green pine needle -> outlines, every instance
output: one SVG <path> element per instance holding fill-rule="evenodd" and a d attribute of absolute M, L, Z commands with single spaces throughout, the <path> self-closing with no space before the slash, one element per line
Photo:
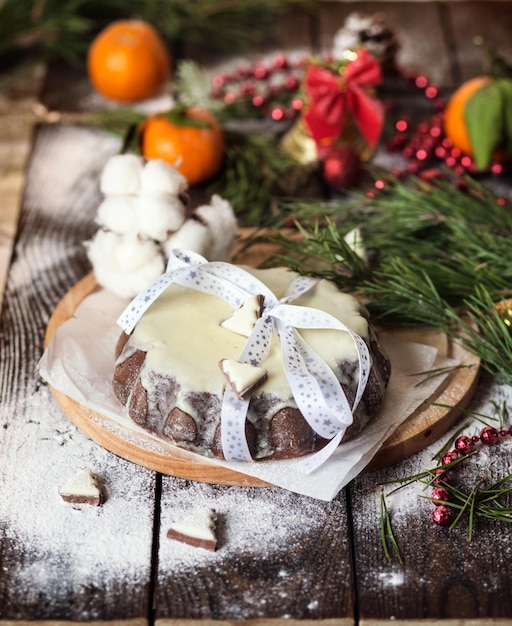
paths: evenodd
<path fill-rule="evenodd" d="M 432 379 L 441 376 L 448 374 L 461 369 L 473 367 L 473 364 L 466 365 L 462 365 L 447 366 L 421 372 L 409 374 L 410 377 L 420 377 L 422 378 L 413 386 L 418 387 Z M 430 406 L 434 406 L 436 404 L 431 402 Z"/>
<path fill-rule="evenodd" d="M 403 561 L 400 550 L 392 529 L 391 520 L 383 489 L 381 489 L 380 496 L 380 524 L 381 540 L 385 556 L 388 561 L 392 562 L 393 554 L 400 564 L 403 564 Z"/>
<path fill-rule="evenodd" d="M 225 165 L 212 190 L 217 192 L 230 202 L 234 209 L 241 225 L 260 226 L 271 223 L 273 219 L 271 210 L 277 182 L 295 166 L 291 158 L 282 153 L 276 148 L 274 140 L 263 135 L 228 132 Z"/>
<path fill-rule="evenodd" d="M 461 413 L 471 417 L 474 420 L 485 426 L 493 425 L 494 427 L 499 429 L 503 427 L 503 421 L 501 413 L 498 413 L 499 409 L 494 402 L 493 403 L 498 414 L 496 417 L 491 416 L 463 407 L 455 407 L 452 405 L 441 403 L 432 402 L 429 406 L 436 406 L 445 408 L 451 410 L 455 408 Z M 467 423 L 459 429 L 453 438 L 454 441 L 461 432 L 467 428 L 468 424 Z M 444 455 L 437 452 L 433 458 L 439 458 Z M 453 441 L 449 440 L 446 444 L 448 448 L 452 446 Z M 498 421 L 498 424 L 493 423 Z"/>

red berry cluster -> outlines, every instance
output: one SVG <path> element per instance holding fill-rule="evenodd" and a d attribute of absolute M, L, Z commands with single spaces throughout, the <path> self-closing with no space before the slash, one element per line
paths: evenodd
<path fill-rule="evenodd" d="M 249 65 L 239 67 L 232 71 L 215 75 L 212 80 L 212 97 L 222 100 L 226 104 L 242 103 L 253 107 L 259 114 L 270 117 L 275 121 L 292 118 L 303 108 L 303 100 L 296 95 L 301 83 L 303 71 L 308 62 L 307 58 L 293 61 L 284 54 L 279 54 L 269 61 L 261 60 Z"/>
<path fill-rule="evenodd" d="M 489 445 L 494 445 L 498 443 L 500 437 L 504 437 L 508 435 L 512 435 L 512 428 L 499 430 L 491 426 L 487 426 L 482 429 L 479 435 L 475 435 L 471 437 L 463 435 L 456 439 L 454 449 L 446 453 L 442 459 L 441 467 L 435 471 L 434 487 L 431 496 L 436 506 L 432 516 L 434 522 L 442 526 L 448 525 L 452 521 L 454 513 L 452 508 L 447 505 L 450 500 L 450 495 L 448 490 L 444 485 L 451 482 L 453 470 L 459 467 L 459 463 L 455 461 L 462 460 L 473 452 L 478 444 Z"/>
<path fill-rule="evenodd" d="M 403 73 L 404 78 L 423 93 L 425 97 L 433 103 L 434 114 L 428 119 L 415 126 L 405 118 L 398 119 L 395 124 L 396 133 L 388 142 L 387 147 L 390 152 L 400 153 L 408 160 L 404 171 L 396 171 L 395 175 L 414 174 L 421 175 L 436 165 L 441 164 L 454 171 L 456 175 L 473 174 L 477 171 L 472 157 L 461 152 L 443 132 L 445 101 L 439 97 L 439 89 L 430 82 L 426 76 L 410 73 Z M 500 175 L 503 171 L 503 164 L 494 162 L 489 168 L 491 173 Z"/>
<path fill-rule="evenodd" d="M 308 55 L 294 60 L 282 52 L 273 57 L 242 65 L 213 77 L 211 92 L 212 97 L 234 107 L 242 107 L 259 117 L 268 118 L 276 122 L 294 119 L 304 109 L 304 101 L 300 89 L 306 67 L 311 60 Z M 395 123 L 395 133 L 387 142 L 388 152 L 402 155 L 405 159 L 405 167 L 391 169 L 393 178 L 403 178 L 412 173 L 427 181 L 443 177 L 440 165 L 450 169 L 459 177 L 477 172 L 472 157 L 464 154 L 445 136 L 443 126 L 446 101 L 440 97 L 438 87 L 424 75 L 395 68 L 398 75 L 431 102 L 433 111 L 429 118 L 416 124 L 401 116 Z M 388 183 L 383 179 L 375 182 L 374 189 L 370 189 L 366 195 L 371 198 Z M 497 175 L 502 174 L 504 167 L 502 163 L 493 163 L 489 168 L 489 173 Z M 334 60 L 326 56 L 323 60 L 328 64 Z M 497 203 L 504 205 L 505 201 L 500 198 Z"/>

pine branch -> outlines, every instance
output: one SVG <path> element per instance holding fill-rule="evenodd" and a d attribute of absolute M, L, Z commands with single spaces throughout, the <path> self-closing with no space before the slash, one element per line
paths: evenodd
<path fill-rule="evenodd" d="M 218 100 L 211 97 L 212 86 L 210 81 L 197 63 L 189 59 L 178 62 L 173 80 L 175 96 L 180 102 L 187 106 L 198 106 L 209 109 L 217 113 L 217 110 L 221 109 L 222 105 Z"/>
<path fill-rule="evenodd" d="M 316 0 L 282 0 L 277 3 L 273 0 L 191 0 L 187 2 L 172 2 L 164 0 L 100 0 L 4 0 L 0 4 L 0 68 L 7 67 L 19 61 L 19 56 L 29 53 L 41 60 L 63 59 L 69 63 L 82 64 L 86 51 L 96 33 L 114 19 L 136 18 L 145 20 L 155 25 L 169 44 L 176 59 L 180 58 L 184 44 L 203 45 L 206 41 L 209 50 L 235 52 L 257 46 L 270 37 L 275 30 L 278 18 L 288 11 L 299 8 L 308 11 L 314 11 Z"/>
<path fill-rule="evenodd" d="M 82 12 L 88 0 L 48 0 L 44 2 L 34 2 L 34 0 L 5 0 L 0 6 L 0 68 L 3 69 L 25 57 L 29 53 L 37 56 L 39 61 L 43 59 L 49 60 L 59 57 L 71 63 L 76 62 L 78 57 L 86 48 L 93 22 Z"/>
<path fill-rule="evenodd" d="M 435 486 L 442 489 L 446 492 L 442 500 L 432 496 L 419 495 L 437 506 L 442 505 L 451 509 L 453 513 L 449 528 L 452 529 L 466 519 L 468 540 L 473 540 L 476 519 L 495 522 L 512 522 L 512 474 L 508 474 L 491 482 L 477 467 L 473 467 L 473 479 L 466 477 L 464 470 L 468 462 L 478 462 L 481 449 L 477 448 L 468 453 L 457 456 L 449 456 L 452 460 L 421 471 L 412 475 L 399 477 L 380 484 L 380 532 L 383 551 L 387 559 L 391 561 L 391 547 L 398 545 L 395 538 L 387 532 L 391 527 L 392 522 L 386 502 L 386 497 L 405 487 L 415 483 L 423 485 L 423 490 Z M 488 415 L 465 409 L 466 414 L 473 417 L 478 423 L 490 426 L 494 422 L 498 422 L 500 429 L 509 430 L 508 411 L 505 400 L 502 404 L 494 403 L 494 414 Z M 447 452 L 456 448 L 456 442 L 464 430 L 468 430 L 472 423 L 468 422 L 455 432 L 451 436 L 432 458 L 442 460 Z M 392 486 L 393 489 L 384 494 L 385 486 Z M 488 471 L 495 464 L 486 464 Z M 457 485 L 452 481 L 456 477 Z"/>
<path fill-rule="evenodd" d="M 291 159 L 276 149 L 275 142 L 270 138 L 262 135 L 235 133 L 227 133 L 227 147 L 225 161 L 225 166 L 213 188 L 232 204 L 241 224 L 245 224 L 253 226 L 264 225 L 272 221 L 271 209 L 276 190 L 276 182 L 296 165 Z"/>
<path fill-rule="evenodd" d="M 468 322 L 463 322 L 460 340 L 469 350 L 480 357 L 483 365 L 491 374 L 500 376 L 507 384 L 512 384 L 512 335 L 510 329 L 511 318 L 509 312 L 504 316 L 497 310 L 496 305 L 487 289 L 479 284 L 475 289 L 475 293 L 466 302 Z"/>
<path fill-rule="evenodd" d="M 281 250 L 271 263 L 283 263 L 297 271 L 334 281 L 341 289 L 355 293 L 364 301 L 374 320 L 383 325 L 436 327 L 460 342 L 482 359 L 483 367 L 512 383 L 512 318 L 498 311 L 495 304 L 511 296 L 512 274 L 512 211 L 498 203 L 490 190 L 472 180 L 467 180 L 463 189 L 451 182 L 440 181 L 428 184 L 413 178 L 412 183 L 394 181 L 373 199 L 360 194 L 353 199 L 327 203 L 286 203 L 284 207 L 288 215 L 293 215 L 303 237 L 303 241 L 285 240 L 278 232 L 271 235 L 271 241 L 281 246 Z M 367 259 L 362 265 L 360 256 L 349 253 L 345 236 L 354 228 L 360 228 Z M 315 214 L 324 217 L 313 220 Z"/>

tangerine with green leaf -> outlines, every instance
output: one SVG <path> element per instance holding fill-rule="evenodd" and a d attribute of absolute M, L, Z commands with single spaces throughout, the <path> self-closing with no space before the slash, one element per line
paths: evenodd
<path fill-rule="evenodd" d="M 496 78 L 489 76 L 478 76 L 462 84 L 453 94 L 449 100 L 445 110 L 444 119 L 444 130 L 446 137 L 452 141 L 453 145 L 464 153 L 472 157 L 478 170 L 484 170 L 494 159 L 512 156 L 512 80 L 504 77 Z"/>
<path fill-rule="evenodd" d="M 223 130 L 217 119 L 209 110 L 198 107 L 193 107 L 182 111 L 171 111 L 166 114 L 160 114 L 149 117 L 143 124 L 141 128 L 141 146 L 143 156 L 149 159 L 161 159 L 174 166 L 183 174 L 191 186 L 208 180 L 218 173 L 223 162 L 225 150 L 225 138 Z"/>

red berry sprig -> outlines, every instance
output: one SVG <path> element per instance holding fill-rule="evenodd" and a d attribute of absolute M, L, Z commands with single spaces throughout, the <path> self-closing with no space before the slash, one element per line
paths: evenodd
<path fill-rule="evenodd" d="M 303 100 L 297 95 L 302 79 L 303 71 L 308 62 L 307 58 L 293 60 L 281 53 L 269 60 L 259 60 L 252 64 L 241 66 L 232 71 L 215 75 L 212 80 L 212 97 L 221 100 L 228 105 L 235 105 L 241 103 L 252 108 L 258 115 L 267 116 L 277 122 L 286 119 L 292 119 L 303 107 Z"/>
<path fill-rule="evenodd" d="M 451 524 L 454 518 L 454 510 L 449 506 L 450 498 L 450 493 L 448 487 L 454 471 L 458 468 L 461 461 L 463 461 L 477 450 L 477 445 L 485 445 L 492 446 L 497 444 L 501 438 L 512 435 L 512 428 L 499 430 L 491 426 L 486 426 L 481 430 L 479 435 L 470 436 L 462 435 L 455 440 L 454 449 L 446 453 L 442 459 L 441 467 L 435 471 L 435 477 L 432 482 L 434 486 L 431 495 L 431 500 L 436 506 L 432 516 L 433 521 L 439 525 L 444 526 Z"/>

